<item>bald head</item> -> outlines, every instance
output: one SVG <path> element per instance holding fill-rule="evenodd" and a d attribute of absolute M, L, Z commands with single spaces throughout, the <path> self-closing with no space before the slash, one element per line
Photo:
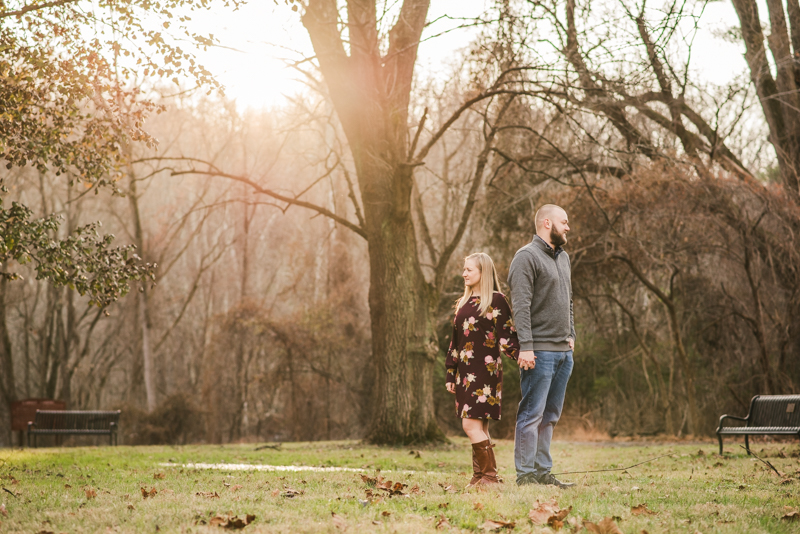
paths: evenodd
<path fill-rule="evenodd" d="M 535 226 L 537 231 L 543 227 L 546 219 L 552 223 L 557 221 L 561 222 L 567 219 L 567 215 L 564 209 L 554 204 L 545 204 L 535 213 Z"/>

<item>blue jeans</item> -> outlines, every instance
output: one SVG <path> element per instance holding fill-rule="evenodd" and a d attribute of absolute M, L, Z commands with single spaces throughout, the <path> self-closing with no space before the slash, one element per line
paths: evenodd
<path fill-rule="evenodd" d="M 535 351 L 536 365 L 532 370 L 520 369 L 522 398 L 518 408 L 515 437 L 515 464 L 518 480 L 527 475 L 541 476 L 550 472 L 552 467 L 552 458 L 550 454 L 550 446 L 554 428 L 560 417 L 564 402 L 566 389 L 573 367 L 573 352 Z"/>

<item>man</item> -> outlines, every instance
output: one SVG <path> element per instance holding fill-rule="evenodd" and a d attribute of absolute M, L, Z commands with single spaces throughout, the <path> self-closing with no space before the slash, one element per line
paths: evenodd
<path fill-rule="evenodd" d="M 555 205 L 550 204 L 540 207 L 535 216 L 536 234 L 531 243 L 518 250 L 510 266 L 508 281 L 510 287 L 514 321 L 520 344 L 518 363 L 520 368 L 522 399 L 518 408 L 515 439 L 515 462 L 518 485 L 533 484 L 550 484 L 567 489 L 575 484 L 560 481 L 551 474 L 552 462 L 550 447 L 554 428 L 561 415 L 567 384 L 572 371 L 575 336 L 572 300 L 570 258 L 563 248 L 570 228 L 566 211 Z"/>

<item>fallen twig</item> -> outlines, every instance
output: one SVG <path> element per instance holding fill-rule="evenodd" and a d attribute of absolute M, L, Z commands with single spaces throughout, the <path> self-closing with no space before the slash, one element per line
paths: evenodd
<path fill-rule="evenodd" d="M 785 475 L 778 471 L 770 462 L 763 459 L 762 459 L 753 452 L 751 451 L 747 451 L 751 454 L 757 459 L 765 464 L 769 467 L 780 477 L 784 477 Z M 747 450 L 747 448 L 741 445 L 740 446 L 740 447 L 746 450 Z"/>
<path fill-rule="evenodd" d="M 6 492 L 10 494 L 16 498 L 18 498 L 18 496 L 12 491 L 4 487 L 2 489 Z"/>
<path fill-rule="evenodd" d="M 565 472 L 555 473 L 552 475 L 580 474 L 587 473 L 607 472 L 614 471 L 620 471 L 625 470 L 657 460 L 668 456 L 672 456 L 672 453 L 664 455 L 649 459 L 644 461 L 627 467 L 609 469 L 591 470 L 587 471 Z"/>
<path fill-rule="evenodd" d="M 255 451 L 259 451 L 265 449 L 269 449 L 280 450 L 281 446 L 281 443 L 279 443 L 275 445 L 266 445 L 260 446 L 254 449 Z"/>

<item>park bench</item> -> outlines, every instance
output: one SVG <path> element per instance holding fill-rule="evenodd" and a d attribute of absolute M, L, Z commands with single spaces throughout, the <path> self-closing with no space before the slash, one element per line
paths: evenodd
<path fill-rule="evenodd" d="M 29 422 L 34 420 L 35 416 L 37 410 L 66 410 L 66 404 L 64 401 L 44 398 L 30 398 L 12 402 L 10 405 L 11 425 L 12 432 L 17 431 L 19 436 L 18 443 L 20 447 L 24 446 L 23 434 L 27 429 Z"/>
<path fill-rule="evenodd" d="M 752 398 L 748 414 L 745 418 L 728 415 L 721 416 L 716 432 L 718 437 L 721 455 L 723 451 L 723 435 L 743 435 L 745 439 L 745 448 L 750 455 L 749 437 L 753 435 L 773 435 L 796 436 L 800 439 L 800 395 L 757 395 Z M 726 419 L 744 422 L 743 426 L 722 426 Z"/>
<path fill-rule="evenodd" d="M 32 435 L 34 446 L 36 446 L 36 435 L 109 435 L 111 445 L 115 445 L 117 441 L 117 434 L 120 411 L 83 411 L 61 410 L 37 410 L 34 421 L 28 422 L 28 446 L 30 447 Z"/>

